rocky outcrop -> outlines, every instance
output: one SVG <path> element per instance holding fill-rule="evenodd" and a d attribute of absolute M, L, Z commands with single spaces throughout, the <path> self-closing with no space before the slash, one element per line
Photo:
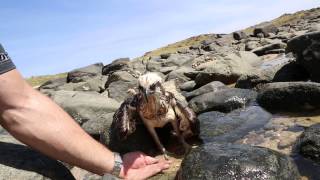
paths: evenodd
<path fill-rule="evenodd" d="M 103 65 L 102 63 L 96 63 L 82 68 L 76 69 L 68 73 L 67 78 L 67 82 L 74 82 L 74 83 L 83 81 L 83 79 L 84 79 L 96 76 L 97 75 L 101 75 L 102 71 Z"/>
<path fill-rule="evenodd" d="M 264 85 L 258 95 L 257 102 L 263 107 L 270 110 L 276 110 L 281 111 L 279 110 L 293 111 L 310 110 L 315 109 L 320 107 L 320 84 L 311 82 L 280 82 L 276 83 L 271 83 Z"/>
<path fill-rule="evenodd" d="M 189 180 L 202 179 L 206 180 L 217 179 L 272 179 L 295 180 L 301 179 L 296 166 L 291 158 L 282 154 L 269 149 L 244 145 L 218 144 L 208 143 L 194 150 L 186 156 L 177 175 L 177 179 L 182 180 Z"/>
<path fill-rule="evenodd" d="M 320 124 L 316 124 L 308 128 L 302 135 L 300 140 L 299 141 L 299 145 L 300 153 L 304 156 L 311 159 L 320 164 Z"/>
<path fill-rule="evenodd" d="M 195 97 L 204 94 L 211 92 L 215 92 L 221 89 L 226 88 L 226 86 L 221 82 L 217 81 L 213 81 L 213 82 L 207 84 L 201 87 L 190 92 L 187 92 L 183 94 L 186 98 L 188 100 L 190 100 Z"/>

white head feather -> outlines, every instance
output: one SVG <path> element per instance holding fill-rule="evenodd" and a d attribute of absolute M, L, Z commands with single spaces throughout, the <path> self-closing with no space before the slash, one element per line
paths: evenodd
<path fill-rule="evenodd" d="M 146 89 L 147 89 L 153 84 L 158 82 L 162 83 L 162 81 L 163 81 L 161 77 L 156 73 L 148 72 L 150 73 L 147 73 L 139 77 L 138 82 L 140 86 Z"/>

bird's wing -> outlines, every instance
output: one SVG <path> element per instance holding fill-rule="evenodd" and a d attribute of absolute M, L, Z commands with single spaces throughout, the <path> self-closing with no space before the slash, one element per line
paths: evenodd
<path fill-rule="evenodd" d="M 169 80 L 171 81 L 167 81 L 163 83 L 162 82 L 162 86 L 166 92 L 168 92 L 172 93 L 176 100 L 178 102 L 185 107 L 189 104 L 188 103 L 186 99 L 179 91 L 176 85 L 176 82 L 173 80 Z"/>
<path fill-rule="evenodd" d="M 111 127 L 117 134 L 120 140 L 124 140 L 125 139 L 136 130 L 137 112 L 136 110 L 137 96 L 134 96 L 127 99 L 122 103 L 120 107 L 115 113 L 113 117 L 113 121 Z"/>

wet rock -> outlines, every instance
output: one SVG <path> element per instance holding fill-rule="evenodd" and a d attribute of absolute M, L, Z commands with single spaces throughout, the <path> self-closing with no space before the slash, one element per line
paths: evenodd
<path fill-rule="evenodd" d="M 180 88 L 180 90 L 185 91 L 192 91 L 196 85 L 197 84 L 193 81 L 188 81 L 184 83 L 179 86 Z"/>
<path fill-rule="evenodd" d="M 268 122 L 272 117 L 272 115 L 264 110 L 260 107 L 256 106 L 250 106 L 250 107 L 233 111 L 227 114 L 215 111 L 209 112 L 204 113 L 199 115 L 198 118 L 200 122 L 200 138 L 205 142 L 233 143 L 240 139 L 252 131 L 260 128 Z"/>
<path fill-rule="evenodd" d="M 300 146 L 300 153 L 304 156 L 311 159 L 320 164 L 320 124 L 316 124 L 310 127 L 303 133 L 299 142 Z"/>
<path fill-rule="evenodd" d="M 230 88 L 226 88 L 228 89 L 222 89 L 215 92 L 211 92 L 195 97 L 189 101 L 189 106 L 197 113 L 201 113 L 211 111 L 217 111 L 228 112 L 238 108 L 241 108 L 245 106 L 254 102 L 257 95 L 255 91 L 244 89 Z"/>
<path fill-rule="evenodd" d="M 73 83 L 82 82 L 83 80 L 83 78 L 92 77 L 99 75 L 103 74 L 102 73 L 103 64 L 101 63 L 96 63 L 82 68 L 76 69 L 68 73 L 67 78 L 67 82 L 75 82 Z"/>
<path fill-rule="evenodd" d="M 257 100 L 260 105 L 267 109 L 272 110 L 301 111 L 302 109 L 307 110 L 312 110 L 320 107 L 320 84 L 311 82 L 278 82 L 276 83 L 271 83 L 264 85 L 259 93 Z"/>
<path fill-rule="evenodd" d="M 122 69 L 128 68 L 128 63 L 129 65 L 130 59 L 128 58 L 120 58 L 113 61 L 113 62 L 103 67 L 102 72 L 103 75 L 107 75 L 112 73 L 116 71 L 118 71 Z"/>
<path fill-rule="evenodd" d="M 57 91 L 51 93 L 50 97 L 66 111 L 70 115 L 90 134 L 93 135 L 101 134 L 99 133 L 103 130 L 100 122 L 110 121 L 110 113 L 114 113 L 118 109 L 120 105 L 117 101 L 113 100 L 114 99 L 107 98 L 95 92 L 65 91 Z"/>
<path fill-rule="evenodd" d="M 221 89 L 227 87 L 221 82 L 217 81 L 213 81 L 213 82 L 207 84 L 201 87 L 190 92 L 187 92 L 183 94 L 187 99 L 188 100 L 189 100 L 197 96 L 207 93 L 211 92 L 215 92 Z"/>
<path fill-rule="evenodd" d="M 47 81 L 40 86 L 39 89 L 39 90 L 48 89 L 53 90 L 57 90 L 58 88 L 58 87 L 62 86 L 67 83 L 67 79 L 65 78 L 60 78 L 56 79 Z"/>
<path fill-rule="evenodd" d="M 293 52 L 297 58 L 297 62 L 303 66 L 308 72 L 310 75 L 311 80 L 316 82 L 320 82 L 320 73 L 319 69 L 320 65 L 320 32 L 312 32 L 314 33 L 310 33 L 296 37 L 292 39 L 288 42 L 288 46 L 286 50 L 288 52 Z"/>
<path fill-rule="evenodd" d="M 67 168 L 63 164 L 48 157 L 40 153 L 33 150 L 17 141 L 12 137 L 8 135 L 1 135 L 0 138 L 0 175 L 1 179 L 21 179 L 44 180 L 73 180 L 75 179 Z"/>
<path fill-rule="evenodd" d="M 203 145 L 198 148 L 191 151 L 185 158 L 182 163 L 182 165 L 177 175 L 177 179 L 185 180 L 202 179 L 210 180 L 213 179 L 275 179 L 296 180 L 300 179 L 300 175 L 295 164 L 290 157 L 269 149 L 245 145 L 219 144 L 209 143 Z"/>

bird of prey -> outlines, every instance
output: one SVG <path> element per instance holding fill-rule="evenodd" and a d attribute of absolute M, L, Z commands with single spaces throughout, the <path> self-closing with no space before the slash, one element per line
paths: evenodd
<path fill-rule="evenodd" d="M 182 105 L 175 97 L 173 93 L 166 91 L 162 84 L 162 79 L 157 73 L 147 73 L 139 77 L 138 82 L 138 92 L 131 90 L 133 96 L 125 100 L 114 114 L 112 126 L 117 128 L 118 135 L 120 140 L 124 140 L 128 136 L 135 131 L 137 118 L 141 119 L 161 152 L 164 154 L 165 159 L 168 159 L 167 151 L 160 141 L 155 129 L 163 127 L 168 123 L 171 124 L 175 133 L 185 149 L 185 152 L 189 151 L 191 147 L 186 143 L 185 138 L 198 135 L 199 133 L 199 125 L 197 117 L 191 108 Z"/>

